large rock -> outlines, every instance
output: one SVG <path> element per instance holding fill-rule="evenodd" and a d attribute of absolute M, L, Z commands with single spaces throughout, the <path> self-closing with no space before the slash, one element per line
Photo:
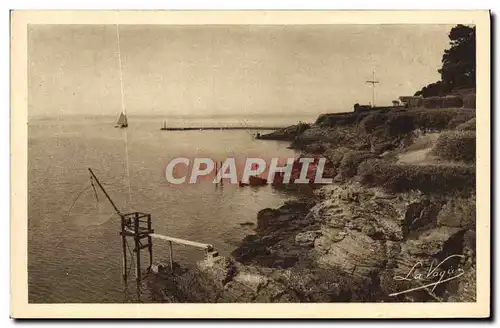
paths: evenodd
<path fill-rule="evenodd" d="M 313 217 L 315 221 L 322 222 L 325 229 L 340 229 L 345 228 L 362 232 L 374 239 L 387 240 L 401 240 L 403 237 L 405 202 L 396 198 L 394 194 L 389 194 L 377 189 L 372 190 L 364 188 L 357 184 L 352 185 L 334 186 L 325 187 L 317 193 L 327 199 L 312 208 L 307 217 Z"/>
<path fill-rule="evenodd" d="M 317 231 L 305 231 L 307 232 L 302 232 L 296 235 L 295 240 L 295 241 L 298 245 L 307 247 L 315 245 L 314 244 L 315 239 L 321 235 L 321 232 Z"/>
<path fill-rule="evenodd" d="M 476 267 L 475 266 L 467 268 L 465 271 L 464 269 L 464 274 L 452 282 L 456 284 L 455 292 L 450 294 L 447 300 L 449 302 L 477 302 L 477 282 Z"/>
<path fill-rule="evenodd" d="M 385 294 L 393 301 L 427 301 L 444 300 L 455 293 L 461 293 L 450 283 L 446 282 L 442 284 L 431 285 L 430 288 L 417 288 L 425 285 L 432 284 L 440 280 L 440 275 L 444 276 L 441 280 L 452 277 L 465 267 L 469 257 L 465 253 L 466 245 L 471 242 L 465 242 L 463 229 L 449 227 L 439 227 L 422 232 L 417 238 L 400 243 L 399 248 L 394 248 L 393 260 L 388 262 L 387 266 L 380 277 L 380 285 Z"/>
<path fill-rule="evenodd" d="M 476 204 L 475 200 L 472 196 L 471 198 L 456 198 L 449 201 L 443 206 L 437 217 L 437 224 L 440 226 L 458 227 L 470 229 L 474 229 L 476 224 Z"/>
<path fill-rule="evenodd" d="M 233 276 L 236 274 L 237 268 L 235 262 L 229 258 L 221 256 L 213 259 L 212 261 L 203 261 L 198 264 L 198 268 L 209 276 L 217 283 L 221 285 L 225 285 L 228 281 L 232 280 Z"/>
<path fill-rule="evenodd" d="M 404 235 L 406 236 L 410 233 L 424 229 L 429 228 L 435 227 L 437 219 L 438 214 L 441 209 L 441 203 L 438 201 L 432 201 L 428 198 L 424 198 L 424 199 L 410 203 L 407 207 L 404 219 Z"/>
<path fill-rule="evenodd" d="M 444 244 L 447 242 L 462 229 L 451 227 L 443 226 L 423 232 L 418 239 L 412 240 L 408 240 L 406 243 L 408 247 L 407 252 L 412 255 L 428 256 L 435 256 L 442 252 Z"/>
<path fill-rule="evenodd" d="M 254 301 L 258 303 L 262 303 L 275 302 L 284 303 L 297 302 L 298 300 L 297 296 L 290 290 L 283 285 L 275 282 L 276 281 L 270 281 L 267 285 L 260 289 L 260 290 Z"/>
<path fill-rule="evenodd" d="M 250 289 L 253 293 L 257 294 L 261 288 L 268 284 L 269 280 L 266 276 L 263 275 L 255 269 L 246 268 L 241 270 L 233 277 L 233 281 L 242 285 Z"/>
<path fill-rule="evenodd" d="M 288 201 L 284 205 L 277 209 L 266 209 L 259 212 L 258 217 L 258 225 L 256 229 L 256 234 L 245 237 L 240 246 L 231 253 L 237 260 L 245 264 L 253 263 L 264 267 L 283 268 L 291 267 L 298 261 L 300 256 L 304 256 L 304 252 L 303 247 L 308 243 L 299 236 L 297 244 L 295 237 L 299 234 L 315 228 L 318 224 L 314 222 L 313 217 L 305 218 L 312 205 L 312 200 L 305 201 Z"/>
<path fill-rule="evenodd" d="M 318 258 L 320 265 L 335 267 L 346 273 L 358 278 L 362 278 L 366 279 L 371 278 L 371 274 L 383 268 L 386 261 L 386 247 L 384 241 L 374 240 L 362 232 L 354 231 L 349 231 L 341 240 L 331 239 L 321 246 L 327 252 Z"/>

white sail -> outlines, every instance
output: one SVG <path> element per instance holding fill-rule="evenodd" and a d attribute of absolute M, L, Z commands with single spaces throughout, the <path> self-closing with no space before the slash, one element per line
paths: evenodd
<path fill-rule="evenodd" d="M 122 126 L 126 126 L 128 125 L 127 120 L 127 119 L 126 115 L 122 112 L 120 115 L 116 124 Z"/>

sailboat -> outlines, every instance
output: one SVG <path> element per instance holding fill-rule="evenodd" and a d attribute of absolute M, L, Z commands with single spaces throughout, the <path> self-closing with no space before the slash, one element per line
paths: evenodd
<path fill-rule="evenodd" d="M 123 82 L 123 78 L 122 65 L 120 47 L 120 42 L 119 27 L 117 23 L 116 26 L 118 54 L 118 59 L 119 71 L 120 83 L 121 99 L 121 103 L 122 111 L 116 123 L 115 127 L 123 128 L 127 128 L 128 127 L 128 123 L 127 118 L 125 111 L 124 97 Z"/>
<path fill-rule="evenodd" d="M 115 126 L 115 127 L 124 128 L 128 127 L 128 123 L 126 114 L 123 112 L 122 112 L 119 117 Z"/>
<path fill-rule="evenodd" d="M 165 121 L 164 119 L 163 124 L 160 130 L 167 130 L 166 119 Z"/>

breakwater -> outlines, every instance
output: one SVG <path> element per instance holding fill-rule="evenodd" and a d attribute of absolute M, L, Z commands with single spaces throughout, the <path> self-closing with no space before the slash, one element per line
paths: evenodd
<path fill-rule="evenodd" d="M 171 128 L 166 128 L 162 130 L 171 131 L 180 131 L 201 130 L 274 130 L 281 129 L 284 127 L 169 127 Z"/>

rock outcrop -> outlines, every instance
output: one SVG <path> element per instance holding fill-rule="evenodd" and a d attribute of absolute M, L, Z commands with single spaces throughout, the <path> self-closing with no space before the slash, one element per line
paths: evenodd
<path fill-rule="evenodd" d="M 258 136 L 257 139 L 268 140 L 292 141 L 296 138 L 302 133 L 308 129 L 309 129 L 310 125 L 305 123 L 302 123 L 274 131 L 270 133 Z"/>
<path fill-rule="evenodd" d="M 176 286 L 189 286 L 193 291 L 193 297 L 176 297 L 185 301 L 236 302 L 363 302 L 438 301 L 471 302 L 476 300 L 475 163 L 452 163 L 440 158 L 439 165 L 429 160 L 416 163 L 401 162 L 421 142 L 423 133 L 454 129 L 465 130 L 472 141 L 475 127 L 474 110 L 451 109 L 397 110 L 321 116 L 314 125 L 298 133 L 293 129 L 278 132 L 272 137 L 293 140 L 292 146 L 301 149 L 309 156 L 327 158 L 326 176 L 334 177 L 334 184 L 324 186 L 273 184 L 275 188 L 300 195 L 298 186 L 314 191 L 311 195 L 287 202 L 278 209 L 265 208 L 258 213 L 254 233 L 245 237 L 240 246 L 231 253 L 232 258 L 221 257 L 207 263 L 201 263 L 193 277 L 186 273 Z M 174 294 L 184 295 L 182 288 L 176 287 Z M 463 147 L 453 147 L 453 154 L 460 153 Z"/>

